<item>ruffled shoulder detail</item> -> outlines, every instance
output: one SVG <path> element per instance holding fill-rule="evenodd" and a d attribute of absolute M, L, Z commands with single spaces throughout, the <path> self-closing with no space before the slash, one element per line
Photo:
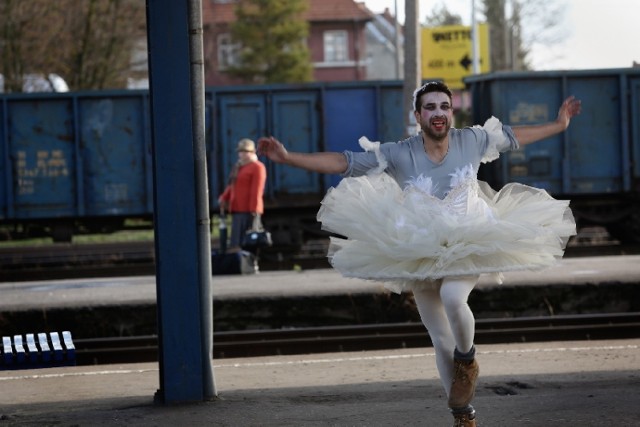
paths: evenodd
<path fill-rule="evenodd" d="M 374 142 L 370 141 L 367 137 L 364 136 L 359 139 L 359 144 L 363 150 L 368 151 L 366 152 L 373 151 L 375 154 L 376 158 L 378 161 L 378 167 L 371 169 L 367 172 L 367 175 L 377 175 L 382 173 L 388 167 L 388 163 L 385 157 L 380 150 L 380 142 Z"/>
<path fill-rule="evenodd" d="M 476 125 L 474 128 L 480 128 L 487 132 L 488 136 L 488 146 L 481 160 L 482 163 L 487 163 L 498 159 L 500 154 L 497 147 L 502 144 L 506 140 L 502 128 L 502 123 L 495 117 L 493 116 L 487 120 L 483 126 Z"/>

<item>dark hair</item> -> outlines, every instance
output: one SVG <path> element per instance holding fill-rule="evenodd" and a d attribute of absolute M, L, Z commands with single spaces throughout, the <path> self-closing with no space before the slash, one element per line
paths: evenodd
<path fill-rule="evenodd" d="M 414 91 L 413 95 L 414 111 L 420 111 L 420 100 L 422 96 L 427 93 L 436 92 L 440 92 L 444 93 L 448 95 L 450 100 L 452 100 L 452 92 L 445 83 L 434 81 L 430 81 L 432 82 L 428 82 L 419 88 Z"/>

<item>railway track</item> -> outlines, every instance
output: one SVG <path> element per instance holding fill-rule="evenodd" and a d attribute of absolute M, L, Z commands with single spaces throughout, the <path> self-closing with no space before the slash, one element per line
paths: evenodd
<path fill-rule="evenodd" d="M 432 345 L 421 323 L 402 323 L 308 328 L 284 330 L 257 330 L 214 333 L 214 358 L 229 358 L 283 355 L 425 347 Z M 545 317 L 528 317 L 504 319 L 478 319 L 476 325 L 476 344 L 527 342 L 564 341 L 636 338 L 640 336 L 640 312 L 627 313 L 568 315 Z M 81 339 L 75 340 L 77 364 L 82 365 L 148 362 L 156 361 L 158 352 L 158 336 L 141 336 L 135 337 Z"/>
<path fill-rule="evenodd" d="M 55 244 L 35 246 L 20 246 L 0 248 L 0 282 L 8 282 L 96 277 L 110 277 L 148 275 L 155 275 L 155 249 L 152 241 L 138 242 L 107 243 L 95 244 Z M 261 258 L 260 267 L 261 271 L 289 270 L 297 266 L 304 269 L 323 268 L 330 267 L 326 258 L 327 242 L 313 241 L 303 247 L 302 251 L 297 254 L 285 257 L 268 253 Z"/>

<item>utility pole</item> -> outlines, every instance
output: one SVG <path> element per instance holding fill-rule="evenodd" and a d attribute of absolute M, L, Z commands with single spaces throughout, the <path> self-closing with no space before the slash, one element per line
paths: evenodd
<path fill-rule="evenodd" d="M 400 80 L 402 75 L 401 64 L 400 39 L 400 24 L 398 18 L 398 0 L 394 0 L 395 14 L 395 20 L 394 18 L 395 23 L 394 27 L 395 35 L 394 41 L 395 53 L 395 60 L 396 70 L 395 68 L 396 76 L 395 74 L 396 79 Z"/>
<path fill-rule="evenodd" d="M 404 47 L 405 51 L 404 60 L 404 80 L 403 91 L 404 115 L 406 134 L 407 137 L 416 133 L 416 123 L 413 111 L 413 92 L 420 86 L 422 81 L 421 72 L 421 38 L 419 20 L 419 7 L 418 0 L 405 0 L 405 36 Z"/>
<path fill-rule="evenodd" d="M 475 75 L 480 73 L 479 54 L 479 35 L 477 22 L 476 17 L 476 0 L 472 0 L 472 13 L 471 20 L 472 30 L 472 34 L 473 62 L 472 60 L 473 68 L 473 74 Z"/>

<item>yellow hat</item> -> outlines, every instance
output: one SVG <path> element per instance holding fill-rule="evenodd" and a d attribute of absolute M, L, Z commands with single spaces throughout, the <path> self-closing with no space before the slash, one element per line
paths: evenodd
<path fill-rule="evenodd" d="M 238 142 L 237 151 L 240 152 L 242 151 L 255 152 L 255 144 L 253 140 L 246 138 L 244 138 Z"/>

